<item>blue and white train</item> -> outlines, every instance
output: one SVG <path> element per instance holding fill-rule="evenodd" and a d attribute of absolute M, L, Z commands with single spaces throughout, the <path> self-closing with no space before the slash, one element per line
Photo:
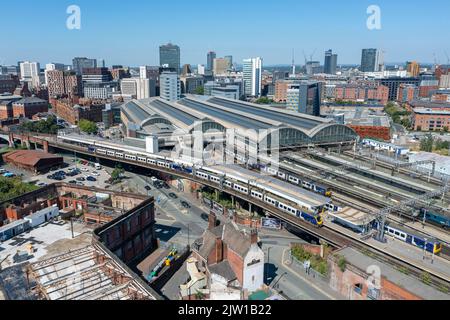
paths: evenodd
<path fill-rule="evenodd" d="M 319 227 L 323 226 L 323 221 L 321 215 L 325 210 L 329 210 L 334 206 L 329 200 L 324 202 L 319 205 L 314 205 L 301 199 L 287 195 L 275 189 L 263 184 L 255 184 L 245 179 L 209 168 L 196 166 L 192 163 L 179 159 L 174 159 L 157 155 L 149 154 L 145 154 L 137 148 L 119 146 L 105 142 L 100 142 L 96 140 L 86 139 L 81 140 L 70 136 L 63 136 L 59 137 L 63 142 L 73 144 L 87 149 L 90 153 L 107 156 L 134 162 L 151 165 L 189 174 L 194 175 L 201 179 L 207 180 L 210 182 L 249 196 L 281 210 Z"/>

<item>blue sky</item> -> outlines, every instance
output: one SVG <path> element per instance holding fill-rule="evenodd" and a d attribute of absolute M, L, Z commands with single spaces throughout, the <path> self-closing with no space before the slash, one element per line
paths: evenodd
<path fill-rule="evenodd" d="M 441 63 L 446 63 L 445 50 L 450 55 L 449 31 L 450 27 L 450 1 L 444 0 L 236 0 L 89 0 L 22 0 L 18 1 L 2 1 L 0 25 L 2 36 L 0 43 L 0 64 L 14 64 L 19 60 L 34 60 L 42 63 L 55 62 L 71 63 L 72 56 L 83 56 L 106 59 L 107 65 L 120 64 L 133 66 L 158 63 L 158 45 L 171 41 L 181 46 L 181 63 L 206 63 L 206 51 L 213 50 L 220 56 L 231 54 L 238 63 L 245 57 L 262 56 L 265 64 L 290 64 L 293 48 L 297 63 L 304 63 L 303 49 L 308 56 L 316 49 L 315 59 L 323 61 L 324 51 L 331 48 L 339 55 L 338 63 L 360 63 L 361 48 L 376 47 L 384 49 L 387 62 L 402 62 L 408 60 L 432 62 L 434 52 Z M 367 15 L 366 10 L 371 3 L 381 7 L 381 30 L 368 30 L 366 26 Z M 70 30 L 66 29 L 67 7 L 74 4 L 81 8 L 81 30 Z"/>

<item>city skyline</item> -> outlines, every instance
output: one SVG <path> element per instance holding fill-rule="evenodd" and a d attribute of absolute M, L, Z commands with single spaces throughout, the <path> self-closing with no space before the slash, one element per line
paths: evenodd
<path fill-rule="evenodd" d="M 433 19 L 427 15 L 426 8 L 408 1 L 408 14 L 404 14 L 406 1 L 397 1 L 393 3 L 383 0 L 376 3 L 381 9 L 381 30 L 369 30 L 366 25 L 368 15 L 366 11 L 371 1 L 349 1 L 344 12 L 340 4 L 329 1 L 319 4 L 287 0 L 275 3 L 263 2 L 256 6 L 253 0 L 241 4 L 236 0 L 229 1 L 226 5 L 214 3 L 207 6 L 201 1 L 188 5 L 180 1 L 161 4 L 136 1 L 124 3 L 119 2 L 106 6 L 104 1 L 93 3 L 83 0 L 74 3 L 81 8 L 81 30 L 66 29 L 67 7 L 73 3 L 61 1 L 57 4 L 44 3 L 31 12 L 23 12 L 23 23 L 19 24 L 6 14 L 0 25 L 8 30 L 10 36 L 8 50 L 4 50 L 0 56 L 0 64 L 16 64 L 18 60 L 38 61 L 43 65 L 50 62 L 70 63 L 73 57 L 80 56 L 106 60 L 107 65 L 122 64 L 133 66 L 146 65 L 158 65 L 158 46 L 171 42 L 179 46 L 181 53 L 181 64 L 206 64 L 207 51 L 215 51 L 218 56 L 232 55 L 237 63 L 242 63 L 243 59 L 256 56 L 263 57 L 266 65 L 290 64 L 294 48 L 296 65 L 304 63 L 303 50 L 308 57 L 315 50 L 313 59 L 323 63 L 325 50 L 331 49 L 339 55 L 339 64 L 359 64 L 362 48 L 379 48 L 385 52 L 385 61 L 390 64 L 414 60 L 424 63 L 433 63 L 435 58 L 441 63 L 447 63 L 446 53 L 450 51 L 439 37 L 440 31 L 450 28 L 449 22 L 444 19 Z M 18 10 L 31 4 L 31 0 L 26 0 L 19 6 L 13 3 L 2 4 L 5 12 Z M 450 8 L 450 4 L 442 0 L 436 0 L 434 7 L 439 7 L 442 12 Z M 23 34 L 30 34 L 31 29 L 35 35 L 44 33 L 47 37 L 29 37 L 24 41 Z M 216 32 L 223 27 L 226 32 Z M 108 23 L 111 21 L 121 21 L 121 23 Z M 40 23 L 32 22 L 37 17 Z M 415 24 L 420 19 L 421 25 Z M 278 28 L 281 23 L 284 27 Z"/>

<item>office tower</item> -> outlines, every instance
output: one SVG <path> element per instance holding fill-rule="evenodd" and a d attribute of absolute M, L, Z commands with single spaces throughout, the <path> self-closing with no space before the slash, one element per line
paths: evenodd
<path fill-rule="evenodd" d="M 112 94 L 118 91 L 119 83 L 116 81 L 112 81 L 112 76 L 110 71 L 106 68 L 84 68 L 82 77 L 83 85 L 83 89 L 84 97 L 94 99 L 108 99 L 112 98 Z"/>
<path fill-rule="evenodd" d="M 259 56 L 255 58 L 243 59 L 243 68 L 244 90 L 244 94 L 247 96 L 259 97 L 261 94 L 262 70 L 262 60 Z"/>
<path fill-rule="evenodd" d="M 306 114 L 314 116 L 320 116 L 321 96 L 321 86 L 320 82 L 307 81 L 303 82 L 295 83 L 290 84 L 290 86 L 287 90 L 286 96 L 286 100 L 287 108 L 296 111 L 300 113 Z"/>
<path fill-rule="evenodd" d="M 415 61 L 411 61 L 413 62 L 407 62 L 407 71 L 411 77 L 418 77 L 420 73 L 420 65 Z"/>
<path fill-rule="evenodd" d="M 308 75 L 313 75 L 321 72 L 322 70 L 319 61 L 307 61 L 305 67 L 307 76 Z"/>
<path fill-rule="evenodd" d="M 215 58 L 213 61 L 213 74 L 216 75 L 221 75 L 226 74 L 229 69 L 229 60 L 224 58 Z"/>
<path fill-rule="evenodd" d="M 97 60 L 95 59 L 89 59 L 85 57 L 74 57 L 72 61 L 72 68 L 76 73 L 78 75 L 82 75 L 83 73 L 83 69 L 90 68 L 96 68 L 97 66 Z"/>
<path fill-rule="evenodd" d="M 160 97 L 167 101 L 176 101 L 180 99 L 181 91 L 180 80 L 179 75 L 175 72 L 165 71 L 160 74 Z"/>
<path fill-rule="evenodd" d="M 207 53 L 207 60 L 206 71 L 212 72 L 214 67 L 214 60 L 216 57 L 216 53 L 213 51 L 211 51 Z"/>
<path fill-rule="evenodd" d="M 230 72 L 233 68 L 233 57 L 230 55 L 228 55 L 223 58 L 226 59 L 228 62 L 228 69 Z"/>
<path fill-rule="evenodd" d="M 200 75 L 204 75 L 205 73 L 205 65 L 201 64 L 200 63 L 197 67 L 197 73 Z"/>
<path fill-rule="evenodd" d="M 383 71 L 384 67 L 383 57 L 381 51 L 377 49 L 372 48 L 370 49 L 362 49 L 361 66 L 360 71 L 363 72 L 376 72 Z"/>
<path fill-rule="evenodd" d="M 160 66 L 163 67 L 171 68 L 175 69 L 176 73 L 180 75 L 180 50 L 179 46 L 169 43 L 165 45 L 161 45 L 159 48 L 160 58 Z"/>
<path fill-rule="evenodd" d="M 121 79 L 121 91 L 122 95 L 130 95 L 134 99 L 146 99 L 152 97 L 156 95 L 156 84 L 154 79 L 129 78 Z"/>
<path fill-rule="evenodd" d="M 33 62 L 25 61 L 20 63 L 20 67 L 21 81 L 30 82 L 36 77 L 39 77 L 40 71 L 40 64 L 37 62 Z"/>
<path fill-rule="evenodd" d="M 63 71 L 65 70 L 65 66 L 64 64 L 56 63 L 50 63 L 45 65 L 47 66 L 46 67 L 44 72 L 45 74 L 45 84 L 48 85 L 48 71 L 59 70 L 59 71 Z"/>
<path fill-rule="evenodd" d="M 337 54 L 333 54 L 331 49 L 325 52 L 324 72 L 324 73 L 329 74 L 336 74 L 337 64 Z"/>

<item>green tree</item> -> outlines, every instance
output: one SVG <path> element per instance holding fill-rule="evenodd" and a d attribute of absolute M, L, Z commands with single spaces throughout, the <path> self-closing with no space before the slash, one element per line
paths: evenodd
<path fill-rule="evenodd" d="M 257 99 L 256 102 L 258 104 L 269 104 L 273 102 L 272 100 L 266 97 L 261 97 Z"/>
<path fill-rule="evenodd" d="M 95 134 L 98 132 L 98 128 L 96 124 L 93 122 L 85 119 L 81 119 L 78 124 L 79 127 L 81 131 L 82 131 L 89 134 Z"/>
<path fill-rule="evenodd" d="M 428 152 L 432 152 L 433 148 L 434 140 L 432 135 L 430 134 L 429 134 L 420 140 L 420 150 L 423 151 Z"/>
<path fill-rule="evenodd" d="M 20 178 L 8 178 L 0 176 L 0 201 L 4 201 L 38 189 L 39 187 L 29 183 L 23 183 Z"/>
<path fill-rule="evenodd" d="M 21 127 L 23 130 L 33 132 L 51 134 L 56 134 L 58 129 L 57 121 L 57 117 L 51 115 L 51 116 L 47 117 L 47 119 L 36 121 L 28 121 L 22 124 Z"/>
<path fill-rule="evenodd" d="M 119 165 L 117 165 L 113 171 L 112 170 L 111 177 L 112 181 L 116 181 L 120 180 L 124 172 L 124 169 Z"/>
<path fill-rule="evenodd" d="M 199 86 L 197 87 L 196 88 L 194 92 L 196 93 L 194 94 L 200 95 L 204 95 L 204 86 Z"/>

